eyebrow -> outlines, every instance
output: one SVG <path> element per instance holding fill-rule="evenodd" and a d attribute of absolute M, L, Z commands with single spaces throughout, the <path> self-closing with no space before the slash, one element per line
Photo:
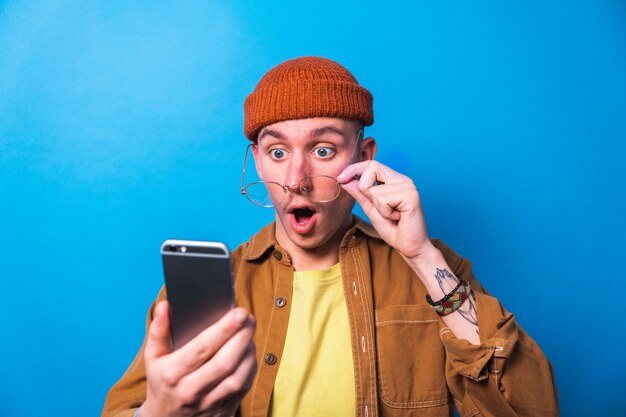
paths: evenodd
<path fill-rule="evenodd" d="M 285 136 L 280 133 L 279 131 L 265 128 L 259 135 L 258 134 L 257 141 L 258 141 L 264 137 L 266 136 L 270 136 L 284 141 L 286 140 Z"/>
<path fill-rule="evenodd" d="M 315 138 L 329 133 L 333 133 L 338 134 L 344 138 L 346 137 L 346 134 L 340 129 L 336 127 L 332 126 L 326 126 L 310 131 L 308 136 L 311 137 Z"/>

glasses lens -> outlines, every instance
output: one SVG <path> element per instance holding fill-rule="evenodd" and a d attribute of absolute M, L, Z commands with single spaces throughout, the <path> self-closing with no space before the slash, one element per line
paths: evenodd
<path fill-rule="evenodd" d="M 270 182 L 252 182 L 245 189 L 245 193 L 248 199 L 255 204 L 264 207 L 272 207 L 276 204 L 272 200 L 271 195 L 275 195 L 277 205 L 284 197 L 284 189 L 279 184 Z"/>
<path fill-rule="evenodd" d="M 334 178 L 327 176 L 320 175 L 318 176 L 309 176 L 302 179 L 299 184 L 301 192 L 314 202 L 328 202 L 334 200 L 339 194 L 341 190 L 339 185 Z"/>

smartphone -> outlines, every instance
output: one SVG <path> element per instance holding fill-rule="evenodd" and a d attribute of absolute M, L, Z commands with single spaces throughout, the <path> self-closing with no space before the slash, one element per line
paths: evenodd
<path fill-rule="evenodd" d="M 230 251 L 224 243 L 218 242 L 178 240 L 166 240 L 161 246 L 161 251 L 165 282 L 170 311 L 170 331 L 174 349 L 178 349 L 202 331 L 217 321 L 234 306 L 233 278 Z"/>

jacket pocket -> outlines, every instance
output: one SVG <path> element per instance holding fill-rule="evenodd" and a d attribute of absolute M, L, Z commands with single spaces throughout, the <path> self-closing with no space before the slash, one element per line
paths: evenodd
<path fill-rule="evenodd" d="M 383 403 L 392 408 L 421 408 L 443 406 L 450 402 L 445 377 L 445 351 L 439 336 L 440 321 L 435 312 L 428 306 L 407 305 L 388 307 L 376 311 L 376 339 L 378 364 L 379 394 Z"/>

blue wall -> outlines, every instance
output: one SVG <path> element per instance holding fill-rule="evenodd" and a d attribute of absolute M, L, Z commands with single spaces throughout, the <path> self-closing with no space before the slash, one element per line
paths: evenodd
<path fill-rule="evenodd" d="M 431 235 L 441 238 L 472 261 L 483 284 L 513 312 L 554 363 L 563 416 L 616 415 L 626 409 L 623 309 L 625 202 L 626 76 L 626 4 L 620 0 L 524 1 L 353 2 L 319 1 L 296 6 L 291 2 L 209 1 L 127 2 L 0 1 L 0 338 L 0 416 L 98 416 L 108 388 L 121 374 L 142 342 L 145 313 L 162 282 L 159 243 L 171 237 L 222 240 L 234 247 L 272 218 L 272 213 L 253 206 L 238 194 L 240 169 L 246 143 L 242 134 L 242 102 L 268 68 L 288 58 L 312 54 L 333 58 L 345 64 L 375 96 L 376 125 L 367 132 L 379 139 L 379 159 L 412 176 L 421 192 Z"/>

